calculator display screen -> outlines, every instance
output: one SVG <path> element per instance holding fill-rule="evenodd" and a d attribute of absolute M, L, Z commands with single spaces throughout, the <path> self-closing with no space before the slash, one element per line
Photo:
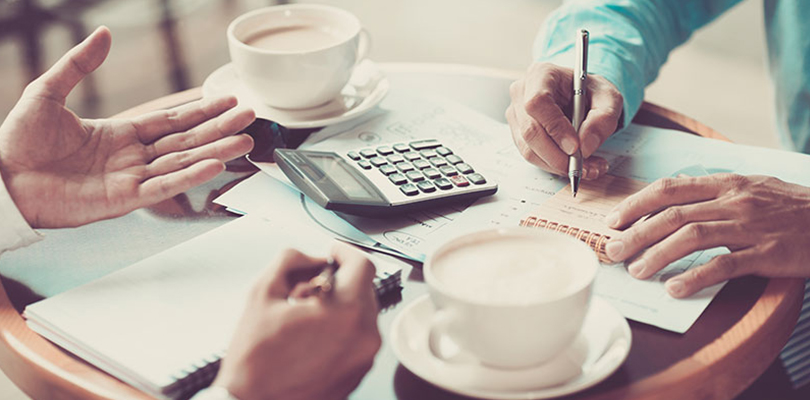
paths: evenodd
<path fill-rule="evenodd" d="M 379 198 L 376 195 L 367 190 L 361 182 L 353 174 L 348 165 L 339 158 L 325 155 L 308 154 L 307 157 L 312 163 L 322 170 L 325 175 L 349 198 L 353 200 L 375 200 Z"/>

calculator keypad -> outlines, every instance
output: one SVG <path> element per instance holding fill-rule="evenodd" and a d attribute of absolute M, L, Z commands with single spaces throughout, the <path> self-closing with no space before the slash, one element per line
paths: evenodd
<path fill-rule="evenodd" d="M 449 191 L 474 185 L 483 185 L 487 183 L 486 179 L 471 166 L 449 148 L 441 144 L 438 140 L 430 139 L 390 145 L 384 145 L 374 148 L 368 148 L 347 152 L 346 156 L 357 163 L 360 168 L 368 170 L 375 168 L 388 178 L 392 184 L 396 185 L 405 196 L 413 196 L 441 191 Z"/>

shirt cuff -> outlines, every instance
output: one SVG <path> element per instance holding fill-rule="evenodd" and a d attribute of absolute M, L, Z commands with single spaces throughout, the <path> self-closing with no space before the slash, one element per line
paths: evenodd
<path fill-rule="evenodd" d="M 0 175 L 0 253 L 29 245 L 42 239 L 42 235 L 31 228 L 18 209 L 10 195 Z"/>

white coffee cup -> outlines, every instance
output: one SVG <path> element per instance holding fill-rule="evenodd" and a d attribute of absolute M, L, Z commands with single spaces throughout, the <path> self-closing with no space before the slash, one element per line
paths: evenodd
<path fill-rule="evenodd" d="M 365 56 L 369 46 L 368 35 L 354 15 L 342 9 L 323 5 L 309 4 L 294 4 L 261 8 L 242 15 L 232 21 L 227 30 L 230 57 L 238 77 L 268 105 L 279 108 L 292 109 L 303 109 L 316 107 L 335 99 L 347 83 L 356 64 Z"/>
<path fill-rule="evenodd" d="M 424 277 L 437 310 L 431 322 L 430 345 L 434 355 L 452 362 L 440 350 L 442 341 L 449 340 L 484 364 L 497 368 L 524 368 L 539 365 L 551 360 L 570 346 L 580 331 L 590 303 L 593 282 L 599 265 L 596 255 L 588 246 L 574 238 L 559 233 L 536 229 L 515 227 L 482 231 L 459 237 L 443 245 L 430 256 L 424 266 Z"/>

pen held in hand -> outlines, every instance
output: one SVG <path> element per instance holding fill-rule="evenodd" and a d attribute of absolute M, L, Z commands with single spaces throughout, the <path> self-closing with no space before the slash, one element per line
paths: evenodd
<path fill-rule="evenodd" d="M 587 75 L 587 56 L 588 50 L 589 32 L 584 29 L 578 29 L 575 45 L 576 53 L 576 64 L 574 68 L 573 87 L 573 111 L 572 122 L 575 132 L 579 137 L 579 130 L 585 115 L 585 91 Z M 569 157 L 569 162 L 568 173 L 573 197 L 576 197 L 579 187 L 580 180 L 582 176 L 582 166 L 583 164 L 581 151 L 579 149 Z"/>
<path fill-rule="evenodd" d="M 302 299 L 313 296 L 321 296 L 325 297 L 331 293 L 335 287 L 335 273 L 338 267 L 337 263 L 330 257 L 323 265 L 319 273 L 307 280 L 300 281 L 292 292 L 287 298 L 287 302 L 294 305 L 298 299 Z"/>
<path fill-rule="evenodd" d="M 310 294 L 328 293 L 333 290 L 335 282 L 335 273 L 337 269 L 337 265 L 334 260 L 330 258 L 327 262 L 322 271 L 316 276 L 311 279 L 309 283 L 312 287 L 312 293 Z"/>

